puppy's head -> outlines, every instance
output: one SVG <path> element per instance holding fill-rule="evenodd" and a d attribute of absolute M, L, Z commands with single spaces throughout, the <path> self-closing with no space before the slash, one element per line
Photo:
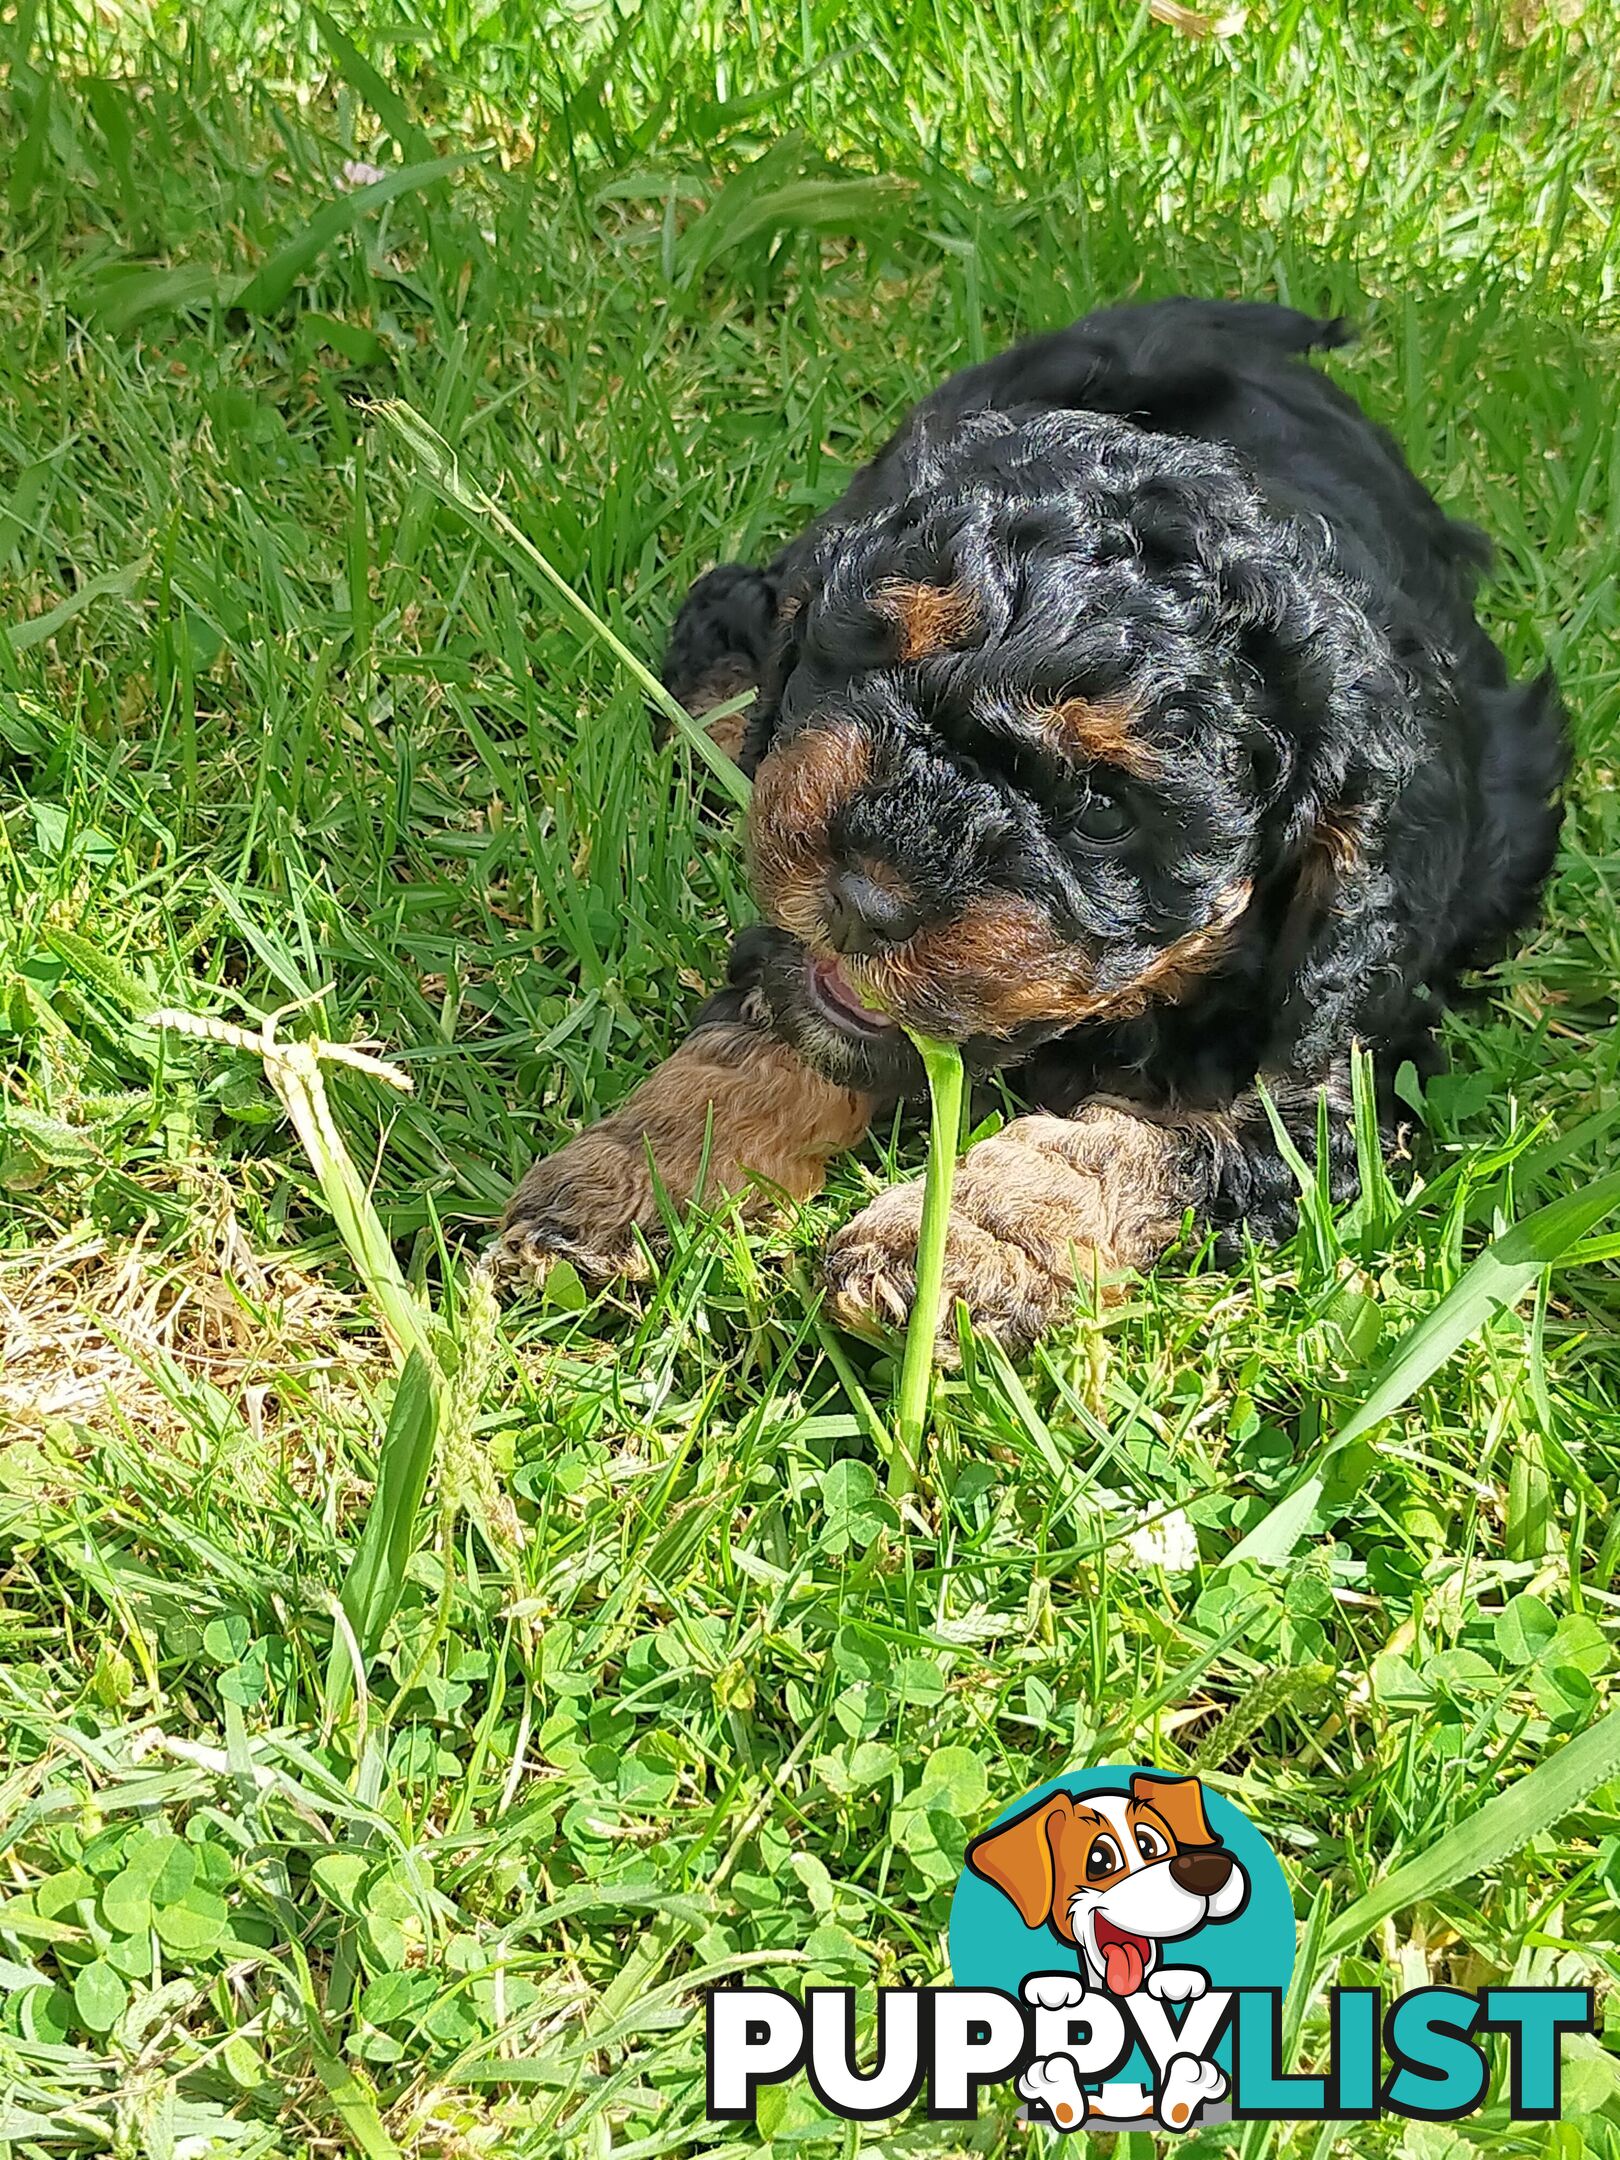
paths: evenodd
<path fill-rule="evenodd" d="M 968 1866 L 1012 1900 L 1027 1928 L 1046 1924 L 1059 1940 L 1077 1947 L 1095 1981 L 1119 1996 L 1133 1993 L 1159 1960 L 1159 1944 L 1188 1936 L 1207 1923 L 1233 1919 L 1247 1901 L 1248 1876 L 1209 1825 L 1199 1780 L 1138 1773 L 1126 1793 L 1056 1794 L 968 1845 Z"/>
<path fill-rule="evenodd" d="M 1092 415 L 980 413 L 933 446 L 921 435 L 884 481 L 889 500 L 824 528 L 797 569 L 754 749 L 759 760 L 750 823 L 750 870 L 762 911 L 801 948 L 771 987 L 779 1018 L 811 1062 L 845 1083 L 877 1088 L 915 1085 L 916 1065 L 898 1022 L 964 1045 L 980 1068 L 1012 1061 L 1085 1020 L 1126 1018 L 1233 963 L 1251 928 L 1259 884 L 1311 827 L 1322 757 L 1351 727 L 1347 685 L 1369 696 L 1386 650 L 1331 563 L 1326 541 L 1270 514 L 1230 453 Z"/>

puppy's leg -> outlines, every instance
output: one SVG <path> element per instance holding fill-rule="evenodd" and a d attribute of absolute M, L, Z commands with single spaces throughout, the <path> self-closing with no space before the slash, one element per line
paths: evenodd
<path fill-rule="evenodd" d="M 655 1244 L 662 1229 L 653 1172 L 676 1208 L 729 1193 L 744 1193 L 752 1209 L 767 1207 L 776 1192 L 801 1201 L 820 1189 L 831 1156 L 859 1141 L 871 1116 L 871 1099 L 823 1080 L 769 1029 L 755 994 L 730 991 L 713 998 L 688 1041 L 644 1080 L 617 1110 L 535 1165 L 515 1191 L 504 1216 L 496 1255 L 503 1272 L 539 1274 L 555 1259 L 565 1258 L 590 1280 L 646 1274 L 645 1259 L 636 1232 Z"/>
<path fill-rule="evenodd" d="M 1026 1348 L 1075 1302 L 1077 1281 L 1151 1265 L 1173 1240 L 1188 1210 L 1233 1237 L 1245 1224 L 1264 1242 L 1292 1234 L 1297 1188 L 1258 1095 L 1249 1094 L 1224 1111 L 1152 1111 L 1115 1101 L 1094 1101 L 1070 1118 L 1029 1115 L 970 1150 L 959 1166 L 948 1227 L 940 1355 L 955 1354 L 955 1301 L 965 1302 L 976 1330 L 1015 1350 Z M 904 1324 L 913 1302 L 923 1190 L 920 1179 L 882 1193 L 832 1240 L 825 1266 L 833 1313 L 849 1325 Z M 1337 1199 L 1354 1187 L 1347 1078 L 1314 1083 L 1277 1082 L 1272 1097 L 1299 1151 L 1308 1161 L 1315 1155 L 1318 1099 L 1328 1095 L 1332 1182 Z"/>
<path fill-rule="evenodd" d="M 1265 1103 L 1256 1090 L 1240 1096 L 1229 1111 L 1202 1119 L 1207 1151 L 1199 1210 L 1219 1235 L 1223 1258 L 1240 1253 L 1245 1233 L 1261 1245 L 1279 1245 L 1293 1236 L 1298 1225 L 1299 1183 L 1294 1168 L 1283 1153 Z M 1338 1206 L 1354 1198 L 1359 1185 L 1348 1058 L 1316 1078 L 1274 1076 L 1266 1082 L 1271 1105 L 1291 1145 L 1309 1167 L 1316 1170 L 1324 1106 L 1327 1139 L 1326 1180 L 1331 1200 Z M 1393 1118 L 1384 1117 L 1382 1137 L 1387 1151 L 1397 1136 Z"/>
<path fill-rule="evenodd" d="M 773 572 L 741 564 L 724 564 L 702 576 L 689 591 L 673 625 L 661 672 L 664 686 L 697 719 L 761 683 L 777 618 L 778 582 Z M 747 709 L 718 720 L 709 731 L 717 746 L 735 760 L 740 756 L 748 718 Z"/>

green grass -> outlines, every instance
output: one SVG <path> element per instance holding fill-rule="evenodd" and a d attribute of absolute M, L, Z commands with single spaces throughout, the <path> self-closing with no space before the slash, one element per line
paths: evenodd
<path fill-rule="evenodd" d="M 1615 1168 L 1620 1095 L 1617 169 L 1604 7 L 1280 0 L 1232 37 L 1197 40 L 1124 4 L 738 7 L 398 8 L 343 33 L 257 0 L 90 11 L 24 1 L 0 22 L 0 1410 L 1 1695 L 0 2132 L 24 2152 L 665 2156 L 762 2142 L 705 2122 L 695 1991 L 714 1977 L 934 1980 L 961 1843 L 997 1807 L 1078 1758 L 1196 1764 L 1267 1828 L 1338 1979 L 1613 1982 L 1620 1973 L 1620 1800 L 1608 1706 L 1620 1613 L 1620 1240 L 1557 1205 Z M 896 1364 L 825 1329 L 810 1293 L 817 1243 L 881 1178 L 918 1168 L 916 1129 L 875 1145 L 788 1225 L 691 1224 L 651 1290 L 586 1304 L 565 1284 L 494 1319 L 471 1265 L 513 1177 L 669 1050 L 747 899 L 733 830 L 683 745 L 655 748 L 638 683 L 483 520 L 451 509 L 380 406 L 419 413 L 613 635 L 648 661 L 690 576 L 789 531 L 942 371 L 1100 300 L 1181 288 L 1281 297 L 1361 319 L 1366 341 L 1335 364 L 1450 503 L 1502 544 L 1489 615 L 1517 666 L 1558 665 L 1580 739 L 1574 803 L 1545 925 L 1451 1032 L 1416 1158 L 1337 1217 L 1310 1192 L 1296 1244 L 1225 1273 L 1184 1252 L 1100 1320 L 1080 1315 L 1019 1372 L 982 1350 L 940 1385 L 915 1492 L 886 1492 Z M 374 1044 L 414 1079 L 405 1097 L 340 1064 L 325 1075 L 355 1181 L 307 1157 L 255 1054 L 150 1025 L 160 1005 L 247 1024 L 290 1004 L 282 1039 Z M 1620 2152 L 1620 2075 L 1593 2047 L 1566 2074 L 1570 2125 L 1356 2128 L 1337 2149 L 1412 2154 Z M 1006 2110 L 972 2130 L 827 2126 L 799 2089 L 768 2104 L 771 2151 L 1024 2151 Z M 1247 2128 L 1243 2152 L 1334 2150 L 1333 2133 Z M 1143 1522 L 1188 1520 L 1199 1563 L 1167 1568 Z M 415 1379 L 397 1388 L 400 1297 L 426 1316 Z M 412 177 L 340 196 L 345 159 Z"/>

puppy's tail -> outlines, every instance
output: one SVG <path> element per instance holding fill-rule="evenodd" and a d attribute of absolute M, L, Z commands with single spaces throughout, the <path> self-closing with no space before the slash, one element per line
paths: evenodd
<path fill-rule="evenodd" d="M 1089 324 L 1139 336 L 1143 346 L 1153 350 L 1173 339 L 1181 341 L 1209 334 L 1285 354 L 1340 348 L 1354 342 L 1358 332 L 1348 317 L 1320 318 L 1278 303 L 1259 301 L 1231 301 L 1184 296 L 1106 310 L 1087 319 Z"/>
<path fill-rule="evenodd" d="M 1214 300 L 1185 296 L 1100 310 L 1062 330 L 1036 338 L 952 379 L 929 403 L 950 419 L 976 407 L 1026 404 L 1151 418 L 1171 412 L 1185 418 L 1223 393 L 1245 371 L 1265 372 L 1308 351 L 1341 347 L 1354 339 L 1353 327 L 1344 317 L 1320 318 L 1276 303 Z"/>

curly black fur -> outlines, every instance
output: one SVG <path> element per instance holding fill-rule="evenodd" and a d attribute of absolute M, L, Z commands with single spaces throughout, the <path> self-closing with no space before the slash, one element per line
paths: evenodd
<path fill-rule="evenodd" d="M 1126 992 L 1168 947 L 1207 924 L 1234 890 L 1248 898 L 1215 966 L 1133 1011 L 973 1033 L 974 1062 L 1012 1067 L 1033 1105 L 1064 1111 L 1101 1092 L 1193 1118 L 1207 1139 L 1201 1206 L 1216 1226 L 1276 1239 L 1292 1228 L 1295 1187 L 1254 1084 L 1263 1078 L 1303 1153 L 1315 1155 L 1320 1099 L 1328 1101 L 1334 1183 L 1349 1191 L 1348 1051 L 1364 1043 L 1386 1082 L 1403 1058 L 1427 1059 L 1435 1020 L 1465 971 L 1488 963 L 1530 915 L 1555 853 L 1567 737 L 1551 678 L 1515 685 L 1473 610 L 1488 543 L 1440 511 L 1386 432 L 1297 354 L 1344 341 L 1344 327 L 1276 307 L 1183 299 L 1105 311 L 955 376 L 919 405 L 836 506 L 763 570 L 729 564 L 698 581 L 672 633 L 664 679 L 683 696 L 719 661 L 745 659 L 762 684 L 744 755 L 750 770 L 803 735 L 834 726 L 865 744 L 867 772 L 839 804 L 827 835 L 827 869 L 880 864 L 906 892 L 905 937 L 948 929 L 976 904 L 1015 897 L 1088 958 L 1099 993 Z M 810 989 L 802 923 L 739 940 L 733 982 L 763 986 L 779 1029 L 828 1076 L 893 1094 L 915 1089 L 918 1069 L 901 1034 L 841 1029 Z M 1064 756 L 1030 720 L 1069 699 L 1126 712 L 1153 771 Z M 908 659 L 886 597 L 896 586 L 939 588 L 964 605 L 967 630 Z"/>

